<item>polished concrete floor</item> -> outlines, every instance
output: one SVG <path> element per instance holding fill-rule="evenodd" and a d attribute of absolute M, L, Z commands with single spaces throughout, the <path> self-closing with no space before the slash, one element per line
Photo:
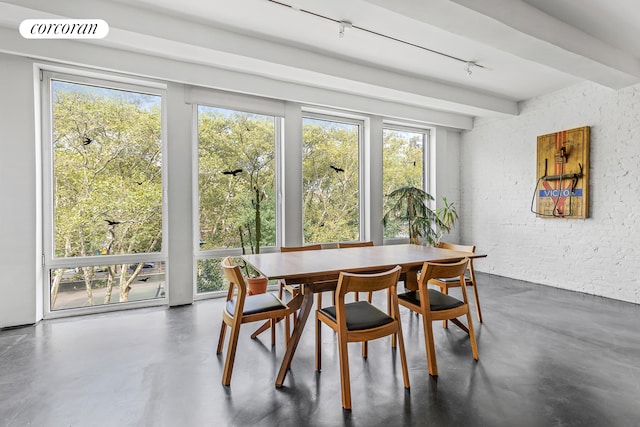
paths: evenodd
<path fill-rule="evenodd" d="M 272 350 L 267 333 L 255 341 L 248 337 L 254 325 L 247 325 L 241 334 L 231 387 L 223 387 L 220 382 L 224 357 L 215 354 L 223 300 L 209 300 L 182 307 L 147 309 L 39 322 L 36 326 L 0 331 L 0 426 L 410 426 L 640 426 L 640 306 L 484 274 L 478 274 L 485 323 L 475 323 L 481 360 L 473 361 L 468 338 L 453 325 L 447 330 L 434 323 L 439 372 L 437 381 L 428 375 L 420 319 L 402 309 L 411 385 L 409 392 L 403 388 L 399 361 L 387 338 L 371 342 L 367 361 L 359 357 L 360 344 L 351 344 L 350 359 L 353 411 L 342 411 L 335 335 L 327 330 L 323 335 L 323 372 L 314 372 L 313 326 L 310 320 L 283 388 L 275 389 L 274 381 L 284 349 L 280 328 L 277 345 Z"/>

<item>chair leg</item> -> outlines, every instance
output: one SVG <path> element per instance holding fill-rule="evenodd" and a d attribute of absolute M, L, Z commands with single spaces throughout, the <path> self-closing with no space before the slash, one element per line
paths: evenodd
<path fill-rule="evenodd" d="M 394 336 L 397 335 L 398 344 L 400 349 L 400 353 L 401 365 L 403 374 L 404 386 L 406 389 L 410 388 L 410 383 L 409 379 L 408 368 L 404 343 L 402 329 L 399 323 L 397 334 L 394 334 Z"/>
<path fill-rule="evenodd" d="M 362 357 L 366 359 L 368 356 L 368 342 L 363 340 L 362 345 Z M 372 304 L 372 299 L 373 293 L 374 292 L 370 291 L 367 298 L 368 303 Z M 395 334 L 393 335 L 392 336 L 392 348 L 396 348 L 396 338 Z M 391 311 L 391 302 L 389 298 L 388 303 L 388 308 L 387 312 L 390 313 Z M 358 295 L 357 292 L 356 295 Z"/>
<path fill-rule="evenodd" d="M 222 384 L 226 386 L 230 385 L 237 344 L 239 335 L 240 325 L 241 324 L 234 324 L 231 328 L 231 333 L 230 335 L 228 349 L 223 372 L 222 380 Z"/>
<path fill-rule="evenodd" d="M 466 315 L 468 324 L 468 331 L 471 343 L 473 357 L 477 362 L 479 358 L 478 352 L 477 345 L 474 332 L 473 329 L 472 321 L 470 311 L 467 311 Z"/>
<path fill-rule="evenodd" d="M 316 316 L 316 326 L 315 324 L 316 332 L 316 341 L 315 368 L 317 372 L 321 371 L 321 345 L 322 341 L 321 334 L 321 321 Z"/>
<path fill-rule="evenodd" d="M 474 292 L 474 296 L 477 313 L 477 317 L 479 322 L 481 323 L 483 322 L 479 300 L 478 291 L 476 285 L 472 281 L 472 287 Z"/>
<path fill-rule="evenodd" d="M 445 318 L 442 322 L 442 324 L 443 328 L 447 329 L 448 327 L 448 320 L 446 319 Z M 447 295 L 448 295 L 448 288 L 449 287 L 445 286 L 442 288 L 442 292 Z"/>
<path fill-rule="evenodd" d="M 222 353 L 223 346 L 224 344 L 224 340 L 226 332 L 226 328 L 227 326 L 223 319 L 220 334 L 216 354 L 218 354 Z"/>
<path fill-rule="evenodd" d="M 271 326 L 270 320 L 266 320 L 251 336 L 252 339 L 254 339 L 263 332 L 270 328 L 270 324 Z"/>
<path fill-rule="evenodd" d="M 287 346 L 289 342 L 291 330 L 290 329 L 290 319 L 289 315 L 286 315 L 285 318 L 285 331 L 284 329 L 285 337 L 285 346 Z"/>
<path fill-rule="evenodd" d="M 254 339 L 259 335 L 264 332 L 271 327 L 271 322 L 267 319 L 251 336 L 251 338 Z M 282 300 L 283 292 L 284 287 L 282 282 L 281 281 L 279 282 L 278 297 L 281 301 Z M 294 323 L 297 318 L 297 314 L 295 310 L 293 313 L 293 317 Z M 295 297 L 295 294 L 293 294 L 292 297 Z M 288 342 L 288 337 L 286 339 Z"/>
<path fill-rule="evenodd" d="M 432 328 L 432 321 L 423 314 L 423 325 L 425 340 L 425 344 L 429 374 L 435 377 L 438 375 L 435 349 L 434 338 Z"/>
<path fill-rule="evenodd" d="M 340 372 L 341 385 L 342 405 L 344 409 L 351 409 L 350 377 L 349 370 L 348 351 L 346 337 L 338 337 L 339 344 Z"/>
<path fill-rule="evenodd" d="M 272 347 L 275 346 L 276 324 L 276 320 L 277 319 L 273 318 L 270 320 L 271 330 L 271 345 Z"/>
<path fill-rule="evenodd" d="M 397 334 L 392 334 L 391 339 L 391 344 L 392 348 L 396 348 L 397 344 Z M 389 313 L 393 312 L 391 310 L 391 295 L 389 294 L 387 294 L 387 312 Z"/>
<path fill-rule="evenodd" d="M 359 292 L 355 292 L 354 295 L 354 301 L 357 301 L 355 302 L 359 301 Z"/>
<path fill-rule="evenodd" d="M 294 310 L 296 311 L 293 311 L 293 320 L 294 324 L 295 324 L 297 320 L 297 316 L 298 310 Z M 297 296 L 300 291 L 301 290 L 297 290 L 292 293 L 291 297 L 294 298 Z"/>

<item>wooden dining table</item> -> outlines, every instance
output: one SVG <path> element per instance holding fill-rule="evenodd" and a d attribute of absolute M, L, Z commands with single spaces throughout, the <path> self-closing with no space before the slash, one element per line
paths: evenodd
<path fill-rule="evenodd" d="M 340 272 L 367 273 L 384 271 L 400 265 L 405 276 L 405 287 L 409 290 L 417 290 L 417 274 L 424 262 L 453 262 L 465 257 L 480 258 L 486 255 L 411 244 L 402 244 L 398 245 L 373 246 L 337 249 L 326 249 L 311 251 L 281 252 L 241 255 L 243 259 L 260 273 L 269 279 L 283 279 L 292 284 L 300 284 L 301 292 L 289 302 L 290 308 L 299 310 L 292 335 L 287 346 L 276 381 L 276 388 L 282 386 L 313 305 L 313 294 L 335 289 Z"/>

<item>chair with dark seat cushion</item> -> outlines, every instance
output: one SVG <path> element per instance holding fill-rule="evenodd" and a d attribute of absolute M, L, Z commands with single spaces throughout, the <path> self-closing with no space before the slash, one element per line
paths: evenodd
<path fill-rule="evenodd" d="M 283 299 L 284 290 L 288 291 L 291 295 L 292 298 L 299 294 L 300 290 L 300 283 L 289 283 L 282 279 L 278 280 L 278 298 Z M 322 248 L 321 244 L 311 244 L 313 245 L 281 247 L 280 252 L 291 252 L 306 251 L 321 250 Z M 267 321 L 256 330 L 250 337 L 255 338 L 269 328 L 269 322 Z M 318 292 L 317 301 L 318 306 L 321 306 L 322 298 L 322 294 Z M 296 322 L 297 318 L 297 312 L 293 311 L 293 321 Z"/>
<path fill-rule="evenodd" d="M 473 357 L 477 362 L 478 352 L 468 302 L 466 290 L 464 283 L 464 275 L 468 265 L 469 259 L 465 258 L 458 262 L 447 264 L 424 262 L 418 284 L 418 291 L 412 291 L 404 293 L 398 295 L 398 304 L 422 315 L 429 374 L 433 376 L 438 375 L 434 340 L 432 326 L 432 322 L 438 320 L 449 320 L 468 334 L 470 339 Z M 456 277 L 462 290 L 463 300 L 459 300 L 451 296 L 427 287 L 432 278 L 451 278 Z M 457 319 L 462 316 L 466 316 L 467 327 Z"/>
<path fill-rule="evenodd" d="M 397 339 L 400 350 L 400 357 L 405 388 L 409 388 L 409 378 L 396 290 L 401 268 L 398 266 L 386 272 L 374 274 L 365 274 L 341 273 L 338 282 L 336 293 L 336 306 L 321 308 L 316 311 L 317 332 L 316 337 L 316 370 L 321 371 L 321 343 L 320 326 L 323 322 L 337 333 L 340 364 L 340 372 L 343 408 L 351 410 L 351 396 L 348 354 L 347 343 L 352 342 L 364 342 L 390 335 L 397 335 Z M 387 313 L 366 301 L 358 301 L 345 303 L 345 296 L 349 293 L 368 291 L 385 291 L 389 292 L 391 303 L 391 310 Z"/>
<path fill-rule="evenodd" d="M 347 305 L 347 313 L 346 324 L 347 330 L 358 330 L 369 329 L 389 323 L 390 323 L 394 320 L 383 312 L 367 302 L 361 301 L 357 301 Z M 320 310 L 325 314 L 334 321 L 337 322 L 336 310 L 336 306 L 332 306 Z"/>
<path fill-rule="evenodd" d="M 299 293 L 300 289 L 300 284 L 296 283 L 288 283 L 282 278 L 279 282 L 278 298 L 283 298 L 283 290 L 287 290 L 293 297 Z M 281 247 L 280 250 L 282 252 L 291 252 L 306 251 L 321 250 L 322 246 L 319 244 L 312 244 L 312 245 Z M 318 298 L 320 301 L 320 293 Z M 294 322 L 295 320 L 295 314 L 294 316 Z"/>
<path fill-rule="evenodd" d="M 344 242 L 338 243 L 338 248 L 346 248 L 367 247 L 374 246 L 374 245 L 373 241 L 358 241 L 356 242 Z M 372 294 L 373 293 L 369 292 L 368 297 L 368 302 L 371 303 L 372 301 Z M 359 301 L 359 295 L 357 292 L 354 296 L 355 301 Z"/>
<path fill-rule="evenodd" d="M 432 289 L 428 289 L 429 293 L 430 306 L 432 311 L 437 311 L 451 309 L 458 307 L 465 303 L 455 298 Z M 420 291 L 411 291 L 406 293 L 398 295 L 398 298 L 413 304 L 420 305 Z"/>
<path fill-rule="evenodd" d="M 269 293 L 260 294 L 245 298 L 245 301 L 243 311 L 243 316 L 269 311 L 281 308 L 284 306 L 283 302 L 273 294 Z M 231 315 L 235 313 L 236 298 L 227 301 L 226 308 L 227 312 Z"/>
<path fill-rule="evenodd" d="M 285 318 L 285 342 L 288 342 L 289 334 L 289 317 L 291 311 L 286 304 L 273 294 L 269 293 L 248 296 L 247 286 L 238 266 L 232 264 L 229 256 L 221 262 L 224 278 L 229 281 L 229 289 L 227 295 L 227 300 L 222 315 L 222 324 L 217 349 L 217 354 L 222 353 L 227 325 L 231 328 L 227 352 L 222 379 L 222 384 L 226 386 L 230 384 L 235 357 L 240 326 L 244 323 L 269 320 L 271 328 L 271 344 L 275 346 L 275 323 L 280 319 Z"/>
<path fill-rule="evenodd" d="M 471 286 L 473 290 L 478 321 L 482 323 L 483 322 L 474 270 L 473 265 L 473 260 L 470 259 L 465 277 L 465 286 Z M 455 278 L 435 278 L 430 280 L 429 284 L 437 285 L 443 293 L 448 294 L 449 292 L 449 288 L 460 287 L 460 282 Z M 475 246 L 454 244 L 441 241 L 437 247 L 462 252 L 475 253 Z M 444 320 L 443 325 L 446 329 L 448 321 Z"/>

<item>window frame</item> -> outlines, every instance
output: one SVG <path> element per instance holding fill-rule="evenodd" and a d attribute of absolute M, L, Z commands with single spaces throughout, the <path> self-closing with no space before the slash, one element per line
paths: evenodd
<path fill-rule="evenodd" d="M 167 183 L 167 106 L 166 85 L 158 82 L 55 66 L 40 68 L 40 102 L 42 123 L 41 136 L 42 204 L 42 222 L 43 314 L 45 319 L 123 310 L 122 309 L 167 305 L 169 300 L 170 285 L 168 281 L 168 261 L 167 250 L 168 228 L 167 214 L 168 210 Z M 61 81 L 69 83 L 160 96 L 161 143 L 162 163 L 161 167 L 162 181 L 162 205 L 161 209 L 162 235 L 161 250 L 157 252 L 77 257 L 55 257 L 54 244 L 55 225 L 54 210 L 54 181 L 53 118 L 52 81 Z M 162 262 L 165 267 L 165 296 L 154 299 L 105 304 L 93 306 L 52 310 L 50 289 L 51 283 L 51 270 L 62 268 L 86 267 L 119 264 L 133 264 L 142 262 Z"/>
<path fill-rule="evenodd" d="M 367 238 L 368 234 L 368 227 L 366 222 L 368 206 L 368 198 L 365 193 L 367 177 L 365 175 L 365 134 L 369 129 L 367 117 L 354 114 L 348 114 L 303 107 L 301 117 L 302 122 L 306 118 L 314 120 L 322 120 L 350 125 L 354 125 L 358 127 L 358 219 L 359 223 L 358 230 L 359 240 L 363 240 Z M 304 226 L 305 222 L 304 209 L 302 205 L 302 234 L 301 239 L 304 244 L 312 244 L 304 241 Z M 334 244 L 339 242 L 312 242 L 315 244 Z M 303 168 L 303 160 L 301 157 L 300 162 L 300 167 Z M 305 124 L 301 123 L 301 129 Z M 303 142 L 301 135 L 301 145 Z M 303 193 L 305 188 L 302 188 Z"/>
<path fill-rule="evenodd" d="M 199 186 L 199 163 L 198 110 L 199 106 L 222 109 L 244 113 L 274 117 L 274 147 L 275 163 L 274 167 L 275 203 L 276 218 L 275 223 L 275 246 L 260 246 L 260 253 L 277 252 L 282 244 L 283 228 L 282 179 L 282 161 L 284 137 L 284 113 L 280 114 L 269 104 L 270 109 L 261 108 L 261 98 L 232 94 L 232 102 L 224 102 L 216 103 L 214 99 L 193 98 L 192 107 L 192 126 L 193 132 L 192 149 L 193 169 L 192 167 L 193 233 L 193 295 L 194 301 L 227 295 L 227 290 L 221 290 L 202 292 L 198 292 L 198 262 L 207 259 L 223 258 L 227 256 L 242 256 L 242 248 L 200 249 L 200 209 Z M 201 96 L 215 96 L 219 92 L 206 90 L 197 93 Z M 252 101 L 257 103 L 252 110 Z"/>
<path fill-rule="evenodd" d="M 384 121 L 382 127 L 382 132 L 383 150 L 382 155 L 384 164 L 384 131 L 388 130 L 413 133 L 422 134 L 423 138 L 423 142 L 422 159 L 423 163 L 422 180 L 422 189 L 431 195 L 431 177 L 430 172 L 434 166 L 431 163 L 431 135 L 432 127 L 418 127 L 414 125 L 394 122 L 388 122 Z M 383 240 L 383 244 L 401 244 L 410 242 L 409 238 L 400 237 L 384 238 L 384 226 L 382 232 Z M 384 187 L 384 170 L 382 170 L 382 181 Z M 384 209 L 384 200 L 383 202 L 383 211 Z"/>

